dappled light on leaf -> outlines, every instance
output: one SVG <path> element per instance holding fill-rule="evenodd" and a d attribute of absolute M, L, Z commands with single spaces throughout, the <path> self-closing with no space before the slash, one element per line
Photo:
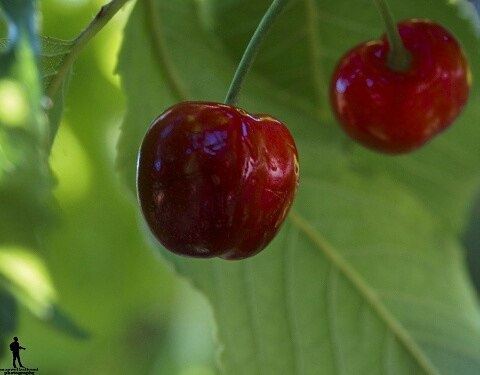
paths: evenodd
<path fill-rule="evenodd" d="M 9 127 L 23 126 L 27 118 L 28 110 L 28 106 L 25 93 L 21 86 L 15 82 L 10 80 L 5 79 L 0 81 L 0 122 Z"/>
<path fill-rule="evenodd" d="M 60 176 L 54 190 L 54 194 L 61 204 L 74 202 L 83 199 L 92 186 L 92 167 L 87 153 L 83 146 L 66 122 L 64 121 L 59 129 L 58 133 L 52 148 L 50 159 L 50 164 L 53 171 L 56 175 Z"/>
<path fill-rule="evenodd" d="M 3 284 L 31 310 L 42 319 L 51 318 L 53 304 L 56 299 L 56 294 L 44 263 L 30 250 L 19 248 L 3 248 L 0 248 L 0 274 L 3 280 Z"/>

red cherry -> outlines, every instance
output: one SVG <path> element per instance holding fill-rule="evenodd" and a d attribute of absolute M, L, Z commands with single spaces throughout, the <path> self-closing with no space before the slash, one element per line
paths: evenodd
<path fill-rule="evenodd" d="M 175 253 L 188 256 L 205 258 L 218 256 L 227 259 L 242 259 L 258 253 L 272 240 L 284 220 L 293 201 L 298 183 L 298 158 L 295 143 L 288 129 L 279 121 L 267 115 L 251 115 L 240 109 L 218 103 L 196 102 L 183 102 L 173 106 L 156 119 L 146 134 L 139 153 L 137 176 L 138 196 L 143 214 L 153 234 L 166 248 Z"/>
<path fill-rule="evenodd" d="M 386 37 L 381 40 L 364 43 L 350 50 L 340 61 L 334 73 L 331 88 L 331 103 L 340 122 L 347 134 L 367 147 L 386 153 L 396 154 L 408 152 L 417 148 L 448 127 L 459 114 L 468 99 L 470 74 L 467 60 L 455 38 L 444 27 L 427 20 L 408 20 L 398 24 L 400 36 L 412 59 L 409 69 L 403 72 L 395 71 L 386 66 L 389 47 Z"/>

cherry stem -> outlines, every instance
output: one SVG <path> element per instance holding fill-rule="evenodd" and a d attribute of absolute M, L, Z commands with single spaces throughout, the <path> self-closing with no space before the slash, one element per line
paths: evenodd
<path fill-rule="evenodd" d="M 249 71 L 258 52 L 260 46 L 274 22 L 286 6 L 289 0 L 274 0 L 264 15 L 247 46 L 236 70 L 225 99 L 225 104 L 235 105 L 238 99 L 239 94 L 246 76 Z"/>
<path fill-rule="evenodd" d="M 374 0 L 382 18 L 386 28 L 386 32 L 390 47 L 390 51 L 388 57 L 388 66 L 395 71 L 406 71 L 410 68 L 411 60 L 411 55 L 405 47 L 401 38 L 395 21 L 387 3 L 386 0 Z"/>

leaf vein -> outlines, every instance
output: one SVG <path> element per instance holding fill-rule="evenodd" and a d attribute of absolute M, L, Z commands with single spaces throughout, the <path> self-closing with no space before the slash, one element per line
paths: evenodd
<path fill-rule="evenodd" d="M 327 296 L 326 307 L 326 314 L 328 325 L 328 329 L 332 350 L 333 363 L 334 363 L 336 369 L 336 373 L 340 375 L 344 373 L 342 365 L 342 362 L 340 346 L 340 341 L 335 333 L 336 331 L 336 320 L 335 318 L 337 314 L 336 309 L 336 300 L 335 302 L 337 287 L 338 289 L 338 275 L 337 270 L 332 263 L 328 275 L 327 282 L 325 286 Z"/>
<path fill-rule="evenodd" d="M 356 289 L 359 294 L 366 300 L 373 310 L 406 349 L 411 356 L 426 373 L 432 375 L 438 375 L 439 373 L 430 360 L 424 353 L 409 333 L 385 306 L 377 295 L 358 272 L 353 269 L 350 265 L 327 240 L 300 215 L 292 210 L 289 217 L 292 221 L 306 236 Z"/>
<path fill-rule="evenodd" d="M 249 263 L 246 263 L 242 268 L 241 266 L 244 287 L 246 295 L 246 306 L 248 311 L 248 315 L 250 323 L 249 326 L 251 330 L 252 338 L 254 347 L 253 351 L 254 355 L 254 360 L 256 364 L 256 373 L 260 375 L 263 373 L 260 358 L 263 352 L 262 347 L 258 341 L 257 332 L 260 332 L 260 326 L 256 322 L 256 315 L 253 311 L 255 304 L 253 300 L 252 287 L 252 282 L 249 276 Z"/>
<path fill-rule="evenodd" d="M 288 326 L 288 331 L 292 341 L 293 349 L 293 361 L 296 374 L 304 374 L 304 367 L 301 361 L 301 352 L 299 343 L 299 339 L 297 334 L 298 329 L 293 328 L 296 326 L 295 321 L 295 309 L 293 281 L 295 276 L 295 246 L 298 236 L 298 230 L 292 225 L 290 229 L 290 233 L 288 235 L 289 241 L 286 241 L 287 246 L 284 252 L 284 265 L 285 281 L 284 285 L 286 297 L 287 318 Z"/>

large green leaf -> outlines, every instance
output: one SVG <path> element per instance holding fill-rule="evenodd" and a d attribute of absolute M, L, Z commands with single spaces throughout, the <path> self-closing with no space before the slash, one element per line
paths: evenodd
<path fill-rule="evenodd" d="M 252 112 L 268 112 L 286 122 L 292 131 L 299 147 L 301 168 L 301 186 L 293 212 L 280 234 L 263 253 L 247 261 L 195 260 L 176 257 L 163 252 L 176 266 L 180 273 L 192 281 L 211 301 L 218 324 L 218 335 L 223 348 L 221 367 L 224 374 L 409 374 L 413 373 L 476 374 L 480 372 L 480 316 L 476 300 L 465 271 L 462 251 L 457 238 L 470 197 L 479 180 L 478 129 L 479 111 L 471 104 L 453 129 L 416 154 L 398 158 L 386 157 L 351 147 L 327 113 L 319 115 L 316 104 L 319 98 L 325 109 L 325 100 L 315 92 L 325 89 L 334 60 L 359 40 L 373 37 L 380 32 L 376 11 L 369 2 L 337 1 L 297 1 L 287 10 L 262 53 L 279 49 L 277 65 L 260 65 L 250 76 L 242 96 L 242 106 Z M 233 28 L 251 34 L 262 8 L 259 1 L 237 1 L 210 2 L 152 0 L 137 3 L 127 26 L 119 66 L 128 107 L 119 146 L 118 165 L 130 188 L 134 188 L 136 153 L 142 137 L 152 119 L 181 96 L 202 100 L 222 100 L 245 36 L 235 42 Z M 458 17 L 455 9 L 442 1 L 391 1 L 400 16 L 428 16 L 446 23 L 464 43 L 476 74 L 478 63 L 477 42 L 468 22 Z M 292 36 L 307 23 L 300 12 L 314 18 L 315 31 L 310 48 L 300 36 L 296 46 Z M 281 66 L 318 69 L 319 80 L 309 89 L 311 74 L 303 78 L 309 82 L 293 82 L 292 70 Z M 218 14 L 228 17 L 229 9 L 236 15 L 221 25 Z M 479 101 L 474 89 L 471 102 Z M 255 18 L 248 9 L 257 11 Z"/>

